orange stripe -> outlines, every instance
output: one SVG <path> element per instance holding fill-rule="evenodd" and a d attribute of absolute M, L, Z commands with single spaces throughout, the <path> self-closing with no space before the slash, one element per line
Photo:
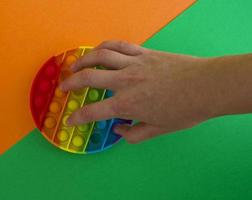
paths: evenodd
<path fill-rule="evenodd" d="M 152 35 L 181 12 L 194 2 L 194 0 L 158 0 L 126 0 L 124 1 L 112 0 L 105 5 L 100 3 L 100 0 L 84 1 L 76 1 L 48 0 L 40 1 L 28 0 L 24 1 L 16 0 L 1 0 L 0 34 L 0 53 L 1 57 L 0 62 L 1 69 L 0 88 L 2 92 L 0 103 L 0 118 L 1 128 L 0 153 L 2 153 L 33 129 L 34 125 L 29 110 L 29 92 L 32 81 L 37 70 L 42 63 L 57 52 L 61 52 L 70 48 L 82 45 L 89 45 L 94 46 L 104 40 L 117 38 L 140 44 Z"/>

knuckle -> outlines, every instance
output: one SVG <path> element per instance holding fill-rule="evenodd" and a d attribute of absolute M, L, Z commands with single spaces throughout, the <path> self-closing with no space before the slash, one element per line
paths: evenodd
<path fill-rule="evenodd" d="M 82 67 L 83 59 L 82 57 L 78 59 L 73 63 L 74 68 L 77 70 L 78 70 Z"/>
<path fill-rule="evenodd" d="M 157 61 L 159 61 L 159 56 L 158 56 L 150 50 L 145 50 L 145 53 L 141 54 L 136 57 L 138 57 L 137 61 L 138 61 L 137 63 L 142 66 L 142 65 L 146 65 L 146 63 L 150 64 L 153 65 L 151 64 L 156 64 Z"/>
<path fill-rule="evenodd" d="M 151 63 L 149 64 L 154 66 L 158 64 L 156 63 L 160 63 L 160 56 L 158 56 L 155 54 L 148 54 L 150 55 L 145 55 L 143 61 L 144 59 L 144 63 L 145 62 Z"/>
<path fill-rule="evenodd" d="M 126 48 L 128 44 L 126 41 L 119 40 L 117 43 L 119 49 L 122 50 Z"/>
<path fill-rule="evenodd" d="M 81 80 L 82 78 L 84 82 L 85 81 L 87 83 L 91 83 L 92 81 L 92 70 L 88 69 L 84 69 L 86 70 L 81 71 Z"/>
<path fill-rule="evenodd" d="M 128 98 L 118 97 L 117 96 L 117 101 L 114 101 L 112 104 L 112 112 L 114 112 L 114 114 L 120 117 L 126 117 L 126 118 L 130 116 L 131 105 L 132 101 L 131 98 L 127 99 Z"/>
<path fill-rule="evenodd" d="M 121 74 L 121 75 L 117 78 L 121 80 L 118 81 L 121 81 L 126 84 L 128 85 L 129 84 L 134 84 L 134 85 L 141 82 L 145 80 L 145 75 L 144 77 L 143 73 L 139 73 L 139 70 L 133 69 L 135 70 L 131 69 L 130 70 L 126 70 L 122 73 Z"/>
<path fill-rule="evenodd" d="M 120 116 L 122 108 L 121 104 L 117 101 L 113 101 L 115 102 L 111 103 L 111 109 L 114 114 Z"/>
<path fill-rule="evenodd" d="M 88 121 L 92 121 L 94 118 L 94 114 L 90 108 L 89 107 L 88 105 L 87 107 L 85 107 L 81 110 L 80 114 L 80 118 L 83 119 L 87 120 Z"/>
<path fill-rule="evenodd" d="M 105 49 L 100 49 L 96 51 L 96 55 L 95 55 L 97 60 L 100 61 L 106 59 L 109 55 L 110 54 L 109 50 Z"/>
<path fill-rule="evenodd" d="M 136 137 L 131 136 L 130 134 L 128 137 L 126 132 L 125 136 L 126 134 L 125 138 L 128 143 L 132 144 L 136 144 L 140 142 Z"/>
<path fill-rule="evenodd" d="M 104 47 L 102 46 L 107 46 L 111 41 L 110 40 L 106 40 L 104 41 L 99 45 L 101 46 Z"/>

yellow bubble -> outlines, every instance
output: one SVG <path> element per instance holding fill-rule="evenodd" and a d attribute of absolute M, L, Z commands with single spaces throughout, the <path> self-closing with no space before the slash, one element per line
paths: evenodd
<path fill-rule="evenodd" d="M 69 115 L 65 115 L 63 118 L 62 122 L 64 126 L 68 126 L 67 121 L 69 117 Z"/>
<path fill-rule="evenodd" d="M 74 63 L 77 59 L 77 57 L 73 55 L 71 55 L 67 56 L 67 58 L 65 59 L 65 63 L 68 67 L 69 66 Z"/>
<path fill-rule="evenodd" d="M 88 96 L 91 101 L 94 101 L 98 99 L 99 97 L 99 92 L 95 89 L 91 89 L 89 92 Z"/>
<path fill-rule="evenodd" d="M 71 92 L 73 93 L 73 94 L 77 96 L 81 95 L 85 92 L 82 90 L 76 90 Z"/>
<path fill-rule="evenodd" d="M 61 90 L 57 87 L 55 90 L 55 96 L 61 98 L 65 96 L 67 94 Z"/>
<path fill-rule="evenodd" d="M 57 138 L 62 142 L 66 141 L 68 138 L 68 132 L 64 130 L 60 130 L 57 134 Z"/>
<path fill-rule="evenodd" d="M 67 105 L 67 108 L 71 111 L 75 111 L 77 108 L 78 110 L 79 104 L 76 100 L 70 100 Z"/>
<path fill-rule="evenodd" d="M 84 141 L 82 137 L 78 135 L 76 137 L 75 135 L 72 141 L 73 145 L 77 147 L 79 147 L 83 145 Z"/>
<path fill-rule="evenodd" d="M 79 125 L 78 128 L 79 131 L 84 132 L 88 131 L 89 129 L 89 125 L 87 124 L 82 124 L 84 125 Z"/>
<path fill-rule="evenodd" d="M 49 107 L 49 110 L 54 113 L 58 113 L 61 109 L 61 104 L 57 102 L 52 102 Z"/>
<path fill-rule="evenodd" d="M 56 125 L 56 121 L 53 117 L 50 117 L 46 118 L 44 122 L 44 126 L 49 129 L 51 129 L 55 127 Z"/>
<path fill-rule="evenodd" d="M 84 54 L 85 54 L 89 53 L 92 49 L 93 48 L 86 48 L 84 52 Z"/>

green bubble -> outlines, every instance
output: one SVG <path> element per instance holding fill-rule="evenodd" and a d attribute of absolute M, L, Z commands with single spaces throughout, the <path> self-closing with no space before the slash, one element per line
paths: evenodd
<path fill-rule="evenodd" d="M 92 89 L 89 91 L 88 98 L 92 101 L 94 101 L 98 99 L 99 97 L 99 93 L 96 89 Z"/>
<path fill-rule="evenodd" d="M 84 132 L 88 131 L 89 129 L 89 125 L 87 124 L 82 124 L 84 125 L 79 125 L 78 128 L 79 131 Z"/>

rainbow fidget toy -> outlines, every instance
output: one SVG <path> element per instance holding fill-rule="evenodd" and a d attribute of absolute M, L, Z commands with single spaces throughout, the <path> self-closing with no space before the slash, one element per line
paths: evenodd
<path fill-rule="evenodd" d="M 51 57 L 41 68 L 38 72 L 33 82 L 30 95 L 30 106 L 32 115 L 36 125 L 46 139 L 57 147 L 69 152 L 82 154 L 99 152 L 106 149 L 119 140 L 121 137 L 113 132 L 113 128 L 115 124 L 125 124 L 123 123 L 131 124 L 131 121 L 117 118 L 101 121 L 92 122 L 78 126 L 69 126 L 65 123 L 72 112 L 88 104 L 103 100 L 104 98 L 108 98 L 112 96 L 112 91 L 87 87 L 77 91 L 62 92 L 58 87 L 59 83 L 72 74 L 68 67 L 81 56 L 89 52 L 93 48 L 85 46 L 70 50 L 56 56 Z M 103 69 L 100 67 L 94 67 L 98 70 Z"/>

